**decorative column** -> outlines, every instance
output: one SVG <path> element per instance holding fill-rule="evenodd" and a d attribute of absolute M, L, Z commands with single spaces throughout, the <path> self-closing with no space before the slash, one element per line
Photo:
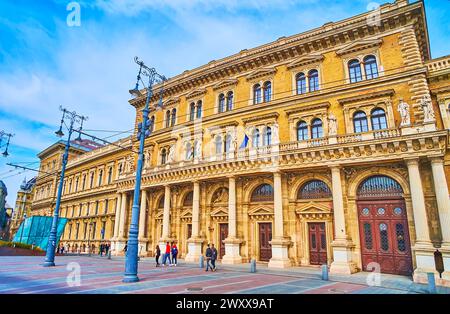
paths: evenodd
<path fill-rule="evenodd" d="M 148 241 L 146 237 L 145 230 L 146 225 L 147 209 L 147 190 L 143 189 L 142 191 L 141 189 L 140 211 L 139 220 L 139 230 L 138 237 L 139 243 L 138 252 L 139 256 L 147 256 L 147 243 Z"/>
<path fill-rule="evenodd" d="M 268 267 L 283 268 L 291 266 L 291 262 L 288 256 L 288 247 L 291 242 L 288 237 L 284 237 L 283 218 L 282 190 L 281 177 L 281 172 L 274 172 L 274 236 L 271 241 L 272 251 L 272 257 L 269 262 Z"/>
<path fill-rule="evenodd" d="M 185 260 L 189 262 L 197 262 L 202 254 L 202 240 L 199 233 L 200 221 L 200 185 L 198 181 L 194 181 L 193 186 L 193 194 L 192 217 L 192 233 L 191 238 L 187 240 L 188 246 L 188 252 L 186 256 Z"/>
<path fill-rule="evenodd" d="M 112 240 L 114 241 L 117 240 L 119 232 L 120 217 L 121 207 L 121 197 L 122 197 L 121 193 L 118 193 L 116 200 L 115 217 L 114 232 Z"/>
<path fill-rule="evenodd" d="M 165 249 L 166 242 L 171 241 L 170 236 L 170 217 L 171 195 L 171 190 L 169 185 L 165 185 L 164 203 L 163 218 L 163 227 L 162 236 L 160 240 L 160 247 L 163 252 Z"/>
<path fill-rule="evenodd" d="M 357 271 L 356 265 L 352 260 L 352 251 L 354 247 L 353 243 L 346 233 L 346 225 L 344 207 L 342 186 L 341 177 L 341 171 L 339 166 L 331 166 L 332 182 L 333 210 L 335 234 L 335 238 L 331 245 L 333 249 L 333 261 L 330 268 L 330 273 L 351 274 Z"/>
<path fill-rule="evenodd" d="M 442 157 L 436 157 L 431 159 L 431 164 L 433 176 L 433 180 L 437 203 L 442 237 L 442 244 L 439 250 L 442 253 L 444 262 L 444 272 L 442 276 L 444 280 L 450 281 L 450 204 L 447 180 L 446 179 L 444 168 L 444 162 Z M 436 278 L 439 285 L 440 278 Z"/>
<path fill-rule="evenodd" d="M 124 247 L 126 243 L 125 232 L 126 217 L 127 213 L 127 209 L 126 208 L 128 199 L 127 198 L 127 194 L 125 191 L 123 194 L 122 192 L 121 203 L 120 218 L 119 231 L 117 240 L 116 245 L 116 251 L 117 253 L 122 252 Z"/>
<path fill-rule="evenodd" d="M 235 264 L 242 263 L 242 258 L 240 255 L 240 246 L 241 240 L 237 238 L 236 199 L 236 180 L 234 176 L 229 176 L 228 197 L 228 237 L 224 240 L 225 246 L 225 254 L 222 259 L 222 264 Z"/>
<path fill-rule="evenodd" d="M 416 268 L 413 277 L 415 282 L 427 282 L 427 272 L 434 272 L 435 267 L 434 260 L 434 249 L 430 240 L 428 222 L 422 182 L 419 169 L 419 159 L 417 158 L 405 159 L 408 168 L 410 191 L 413 210 L 414 222 L 416 237 L 415 244 L 413 248 L 416 261 Z"/>

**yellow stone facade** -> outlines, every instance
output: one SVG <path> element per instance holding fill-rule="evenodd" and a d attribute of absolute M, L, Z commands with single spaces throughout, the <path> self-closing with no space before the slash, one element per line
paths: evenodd
<path fill-rule="evenodd" d="M 397 240 L 408 247 L 415 281 L 426 281 L 426 272 L 434 269 L 433 253 L 438 246 L 444 257 L 445 271 L 438 284 L 450 284 L 450 204 L 446 178 L 450 176 L 448 144 L 450 89 L 450 56 L 431 60 L 423 3 L 396 2 L 382 5 L 379 23 L 368 23 L 368 13 L 289 37 L 218 60 L 171 78 L 164 85 L 163 110 L 149 112 L 155 121 L 152 135 L 146 139 L 139 223 L 140 255 L 152 255 L 156 244 L 171 240 L 178 241 L 181 258 L 195 262 L 204 250 L 205 244 L 211 242 L 223 250 L 222 263 L 243 263 L 252 259 L 268 261 L 269 268 L 312 264 L 314 242 L 319 234 L 323 247 L 317 258 L 325 258 L 333 273 L 351 273 L 363 269 L 361 222 L 360 218 L 361 186 L 372 176 L 388 177 L 402 194 L 397 196 L 406 211 L 407 230 L 397 230 Z M 111 145 L 69 158 L 60 215 L 70 219 L 62 239 L 72 250 L 86 252 L 88 243 L 94 251 L 102 241 L 112 241 L 113 254 L 122 254 L 128 233 L 135 176 L 137 142 L 135 135 Z M 53 212 L 56 178 L 37 180 L 36 197 L 43 187 L 50 186 L 48 197 L 35 199 L 32 211 L 38 214 Z M 136 110 L 135 128 L 141 120 L 146 95 L 130 100 Z M 61 158 L 61 149 L 40 159 L 44 165 Z M 156 86 L 152 104 L 157 103 L 160 86 Z M 231 109 L 226 107 L 230 91 L 232 95 Z M 312 226 L 318 226 L 322 233 L 313 234 Z M 382 239 L 381 245 L 395 245 Z M 305 74 L 305 84 L 298 73 Z M 365 122 L 357 117 L 365 114 Z"/>

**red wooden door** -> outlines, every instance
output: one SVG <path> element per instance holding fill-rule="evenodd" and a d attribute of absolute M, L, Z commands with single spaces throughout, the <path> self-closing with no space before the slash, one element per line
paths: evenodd
<path fill-rule="evenodd" d="M 222 258 L 225 254 L 225 245 L 223 242 L 228 236 L 228 224 L 220 224 L 219 227 L 220 225 L 219 244 L 219 254 L 220 254 L 219 258 L 222 259 Z"/>
<path fill-rule="evenodd" d="M 381 273 L 387 273 L 405 275 L 409 275 L 413 272 L 411 257 L 410 242 L 405 203 L 403 199 L 397 199 L 387 200 L 370 200 L 358 201 L 358 211 L 360 234 L 363 270 L 373 271 L 366 266 L 372 262 L 379 263 Z"/>
<path fill-rule="evenodd" d="M 326 240 L 325 223 L 308 223 L 309 229 L 309 242 L 310 260 L 310 264 L 315 265 L 320 265 L 327 264 L 327 249 Z"/>
<path fill-rule="evenodd" d="M 260 254 L 260 260 L 263 261 L 268 261 L 271 259 L 272 255 L 272 251 L 270 243 L 269 243 L 272 239 L 272 224 L 270 223 L 260 223 L 259 226 L 259 232 Z"/>

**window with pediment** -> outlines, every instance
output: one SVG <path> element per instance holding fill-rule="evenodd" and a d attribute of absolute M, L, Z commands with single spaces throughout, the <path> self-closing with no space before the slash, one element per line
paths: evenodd
<path fill-rule="evenodd" d="M 174 109 L 176 108 L 172 109 L 171 116 L 171 126 L 174 126 L 176 122 L 176 109 Z"/>
<path fill-rule="evenodd" d="M 253 100 L 254 104 L 258 104 L 261 103 L 261 95 L 262 91 L 261 86 L 259 83 L 253 86 Z"/>
<path fill-rule="evenodd" d="M 378 76 L 378 69 L 377 62 L 375 56 L 371 55 L 367 55 L 369 56 L 364 57 L 363 61 L 366 78 L 366 79 L 370 79 L 377 78 Z"/>
<path fill-rule="evenodd" d="M 297 94 L 302 94 L 306 93 L 306 77 L 304 73 L 302 72 L 296 74 L 296 88 Z"/>
<path fill-rule="evenodd" d="M 355 59 L 353 59 L 348 62 L 348 66 L 350 82 L 353 83 L 358 82 L 362 80 L 362 75 L 361 68 L 359 60 Z"/>
<path fill-rule="evenodd" d="M 260 139 L 260 132 L 258 128 L 255 128 L 252 132 L 252 146 L 255 147 L 259 147 Z"/>
<path fill-rule="evenodd" d="M 170 123 L 171 111 L 169 110 L 167 110 L 165 116 L 165 127 L 170 127 Z"/>
<path fill-rule="evenodd" d="M 265 127 L 263 133 L 263 146 L 267 146 L 271 145 L 272 141 L 272 131 L 270 127 Z"/>
<path fill-rule="evenodd" d="M 200 99 L 198 102 L 197 100 L 196 111 L 196 118 L 198 119 L 202 117 L 202 102 Z"/>
<path fill-rule="evenodd" d="M 192 121 L 195 119 L 195 104 L 193 101 L 191 104 L 190 102 L 189 113 L 189 120 Z"/>
<path fill-rule="evenodd" d="M 229 111 L 233 109 L 233 107 L 234 95 L 232 91 L 229 91 L 227 94 L 226 106 L 226 110 Z"/>
<path fill-rule="evenodd" d="M 272 83 L 270 81 L 266 81 L 263 86 L 263 90 L 264 102 L 270 102 L 272 97 Z"/>
<path fill-rule="evenodd" d="M 274 194 L 273 187 L 269 184 L 261 184 L 253 190 L 251 197 L 251 201 L 254 202 L 258 202 L 273 201 L 274 199 Z"/>
<path fill-rule="evenodd" d="M 309 88 L 309 92 L 311 92 L 319 90 L 319 75 L 317 70 L 313 69 L 308 72 L 308 78 Z"/>
<path fill-rule="evenodd" d="M 371 118 L 372 126 L 373 130 L 378 130 L 385 129 L 387 128 L 387 124 L 386 115 L 384 110 L 380 108 L 376 108 L 372 110 L 371 114 Z"/>
<path fill-rule="evenodd" d="M 225 111 L 225 96 L 222 92 L 219 96 L 218 103 L 218 112 L 221 113 Z"/>
<path fill-rule="evenodd" d="M 167 152 L 166 148 L 163 148 L 161 151 L 161 163 L 162 165 L 166 164 L 167 160 Z"/>

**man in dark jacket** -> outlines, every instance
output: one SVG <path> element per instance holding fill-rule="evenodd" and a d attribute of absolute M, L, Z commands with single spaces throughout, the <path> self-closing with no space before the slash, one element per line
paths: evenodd
<path fill-rule="evenodd" d="M 209 268 L 213 269 L 213 268 L 210 263 L 211 261 L 212 253 L 212 249 L 211 249 L 209 244 L 208 243 L 207 248 L 205 253 L 206 259 L 206 270 L 204 271 L 208 271 Z"/>
<path fill-rule="evenodd" d="M 211 252 L 212 250 L 211 258 L 212 270 L 214 272 L 216 271 L 216 267 L 215 263 L 218 255 L 217 249 L 214 246 L 214 244 L 211 244 Z"/>

